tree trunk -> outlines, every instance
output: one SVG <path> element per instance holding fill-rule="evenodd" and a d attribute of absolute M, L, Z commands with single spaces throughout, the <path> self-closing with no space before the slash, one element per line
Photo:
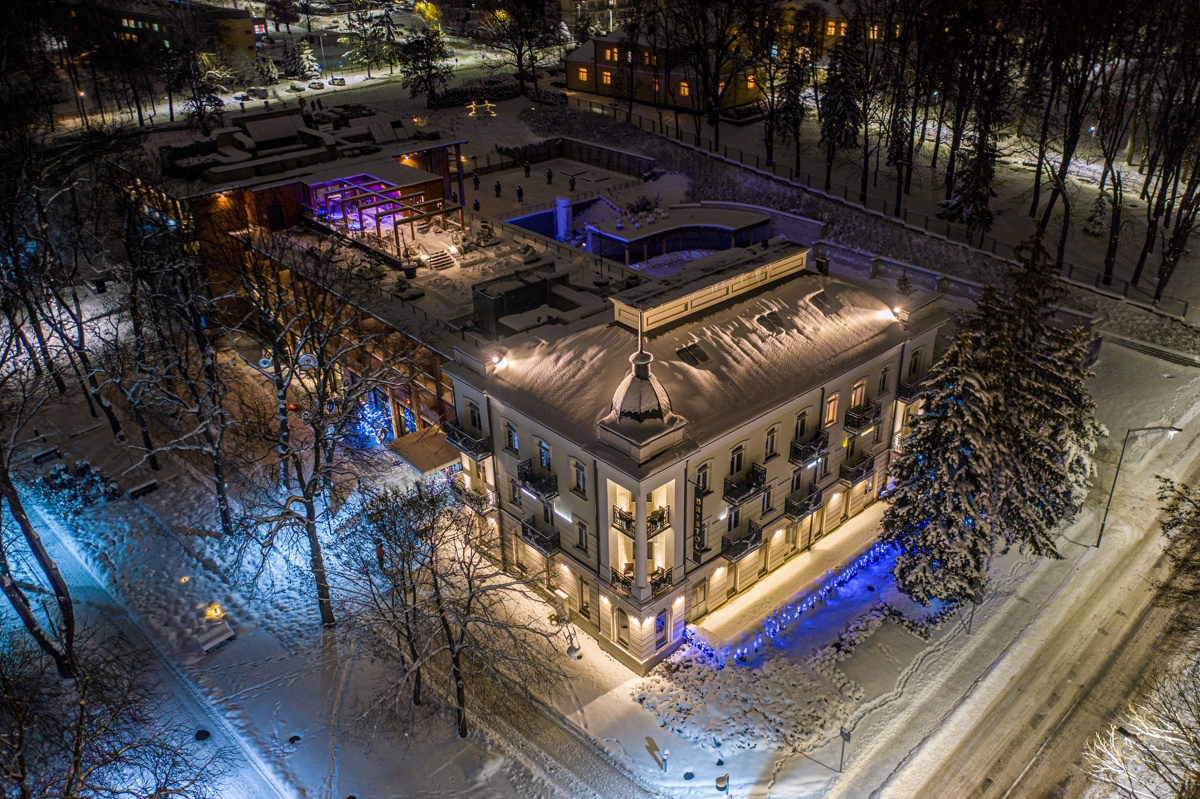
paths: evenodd
<path fill-rule="evenodd" d="M 452 651 L 452 680 L 454 684 L 456 718 L 458 737 L 465 739 L 468 735 L 468 730 L 465 704 L 465 686 L 461 663 L 461 654 L 457 648 Z"/>
<path fill-rule="evenodd" d="M 316 585 L 319 608 L 322 626 L 328 628 L 336 626 L 336 621 L 332 608 L 329 587 L 326 574 L 321 545 L 318 535 L 314 500 L 310 497 L 306 497 L 304 502 L 306 515 L 306 523 L 305 528 L 310 547 L 310 558 L 311 568 Z"/>

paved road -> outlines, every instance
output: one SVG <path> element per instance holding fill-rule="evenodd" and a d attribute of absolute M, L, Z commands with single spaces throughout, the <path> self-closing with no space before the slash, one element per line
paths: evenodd
<path fill-rule="evenodd" d="M 72 594 L 80 624 L 122 635 L 145 653 L 144 663 L 147 676 L 158 684 L 164 702 L 173 719 L 183 720 L 185 724 L 209 730 L 213 735 L 205 745 L 226 750 L 231 756 L 231 771 L 217 791 L 218 795 L 251 799 L 284 799 L 295 796 L 294 792 L 278 778 L 254 748 L 244 740 L 224 716 L 169 660 L 130 613 L 107 589 L 103 583 L 82 559 L 66 531 L 54 520 L 31 502 L 27 507 L 51 555 L 59 566 Z"/>
<path fill-rule="evenodd" d="M 1022 671 L 1014 675 L 953 749 L 945 753 L 914 795 L 924 797 L 976 797 L 1065 799 L 1081 796 L 1088 784 L 1083 754 L 1090 739 L 1122 710 L 1160 651 L 1162 637 L 1171 618 L 1170 610 L 1155 603 L 1154 580 L 1168 576 L 1167 559 L 1160 555 L 1157 519 L 1102 576 L 1094 579 L 1090 593 L 1056 623 L 1039 650 Z M 1188 479 L 1195 479 L 1198 470 L 1194 467 Z"/>

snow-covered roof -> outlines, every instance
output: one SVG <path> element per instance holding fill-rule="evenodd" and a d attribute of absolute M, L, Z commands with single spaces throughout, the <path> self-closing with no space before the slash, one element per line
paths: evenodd
<path fill-rule="evenodd" d="M 910 321 L 908 331 L 898 322 L 884 298 L 867 286 L 812 272 L 801 272 L 763 292 L 755 293 L 646 336 L 644 349 L 653 356 L 654 377 L 668 399 L 671 412 L 686 419 L 690 447 L 705 443 L 842 374 L 904 341 L 919 329 L 926 330 L 932 315 Z M 613 410 L 614 395 L 630 372 L 630 355 L 637 351 L 637 332 L 616 323 L 586 325 L 586 322 L 563 328 L 541 328 L 537 333 L 504 341 L 506 365 L 486 379 L 486 388 L 495 397 L 615 465 L 633 473 L 637 465 L 597 440 L 597 424 Z M 452 367 L 455 378 L 474 383 L 484 380 L 479 375 Z"/>

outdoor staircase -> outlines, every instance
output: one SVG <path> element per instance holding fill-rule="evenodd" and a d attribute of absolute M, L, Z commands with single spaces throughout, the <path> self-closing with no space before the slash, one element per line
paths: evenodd
<path fill-rule="evenodd" d="M 427 264 L 430 268 L 437 270 L 441 270 L 456 266 L 458 265 L 456 260 L 449 250 L 445 249 L 431 254 L 428 259 Z"/>

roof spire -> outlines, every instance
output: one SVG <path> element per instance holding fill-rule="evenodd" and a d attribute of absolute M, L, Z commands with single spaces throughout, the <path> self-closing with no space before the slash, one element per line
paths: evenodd
<path fill-rule="evenodd" d="M 644 315 L 640 310 L 638 313 L 638 353 L 643 353 L 643 338 L 644 334 L 643 331 Z"/>

